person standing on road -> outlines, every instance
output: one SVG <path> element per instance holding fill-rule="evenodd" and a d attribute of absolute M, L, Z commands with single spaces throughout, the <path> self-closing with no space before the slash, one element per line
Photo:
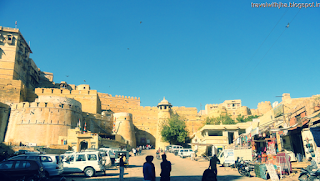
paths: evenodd
<path fill-rule="evenodd" d="M 210 160 L 210 163 L 209 168 L 214 171 L 217 176 L 217 166 L 216 165 L 219 160 L 220 163 L 220 161 L 215 154 Z"/>
<path fill-rule="evenodd" d="M 166 155 L 164 153 L 162 156 L 162 160 L 163 160 L 160 165 L 161 166 L 161 170 L 160 177 L 161 175 L 160 181 L 170 181 L 171 164 L 171 162 L 166 159 Z"/>
<path fill-rule="evenodd" d="M 152 164 L 153 156 L 149 155 L 150 156 L 146 156 L 146 161 L 143 166 L 143 169 L 144 181 L 155 181 L 155 168 L 153 162 Z"/>
<path fill-rule="evenodd" d="M 133 151 L 134 156 L 136 156 L 136 149 L 134 148 L 132 148 L 132 153 Z"/>
<path fill-rule="evenodd" d="M 120 170 L 119 181 L 123 181 L 124 169 L 124 165 L 125 167 L 124 162 L 123 158 L 124 160 L 124 155 L 122 154 L 121 153 L 120 160 L 119 166 L 120 164 Z"/>

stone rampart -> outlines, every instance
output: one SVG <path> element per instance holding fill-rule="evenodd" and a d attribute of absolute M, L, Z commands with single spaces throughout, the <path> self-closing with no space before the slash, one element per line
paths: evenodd
<path fill-rule="evenodd" d="M 31 143 L 35 143 L 39 146 L 45 146 L 53 144 L 57 144 L 58 136 L 67 136 L 68 129 L 76 127 L 79 119 L 83 119 L 82 118 L 81 104 L 78 102 L 74 104 L 66 104 L 63 101 L 59 103 L 45 102 L 23 102 L 11 105 L 11 113 L 8 126 L 7 133 L 5 138 L 5 142 L 10 142 L 17 145 L 20 141 L 24 144 Z M 68 102 L 72 102 L 75 101 L 68 98 L 63 98 Z"/>
<path fill-rule="evenodd" d="M 7 104 L 18 103 L 25 100 L 26 96 L 26 90 L 24 85 L 21 80 L 14 80 L 0 79 L 0 102 L 6 103 Z"/>
<path fill-rule="evenodd" d="M 132 115 L 133 114 L 121 112 L 123 113 L 114 113 L 115 129 L 115 133 L 122 136 L 125 140 L 125 142 L 129 144 L 132 147 L 136 147 L 136 140 L 134 126 L 132 120 Z"/>
<path fill-rule="evenodd" d="M 262 102 L 258 103 L 257 109 L 260 115 L 262 115 L 266 113 L 270 110 L 272 109 L 271 102 L 269 101 L 264 101 L 266 102 Z"/>
<path fill-rule="evenodd" d="M 66 89 L 48 88 L 36 88 L 35 90 L 35 94 L 37 94 L 39 96 L 43 95 L 50 96 L 58 96 L 63 97 L 72 98 L 78 101 L 82 104 L 82 111 L 95 114 L 99 112 L 97 111 L 101 109 L 98 108 L 98 95 L 96 90 L 70 90 Z"/>

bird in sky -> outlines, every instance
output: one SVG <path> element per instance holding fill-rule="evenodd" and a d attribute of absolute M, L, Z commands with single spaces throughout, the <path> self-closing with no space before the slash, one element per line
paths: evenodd
<path fill-rule="evenodd" d="M 66 75 L 66 77 L 69 77 L 69 75 Z"/>
<path fill-rule="evenodd" d="M 129 50 L 129 48 L 126 49 Z"/>
<path fill-rule="evenodd" d="M 84 82 L 86 82 L 85 79 Z"/>
<path fill-rule="evenodd" d="M 290 24 L 289 22 L 286 26 L 286 28 L 289 28 Z"/>
<path fill-rule="evenodd" d="M 142 22 L 143 21 L 140 21 L 140 25 Z"/>

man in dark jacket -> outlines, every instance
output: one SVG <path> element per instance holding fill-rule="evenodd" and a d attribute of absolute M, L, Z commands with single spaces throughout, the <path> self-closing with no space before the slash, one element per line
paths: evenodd
<path fill-rule="evenodd" d="M 161 165 L 161 172 L 160 177 L 161 175 L 160 181 L 170 181 L 171 164 L 171 162 L 166 159 L 166 155 L 164 153 L 162 156 L 162 160 L 163 160 L 160 165 Z"/>
<path fill-rule="evenodd" d="M 120 163 L 119 164 L 120 168 L 119 166 L 120 171 L 119 180 L 122 181 L 123 180 L 124 170 L 125 165 L 124 160 L 125 157 L 122 153 L 120 156 Z"/>
<path fill-rule="evenodd" d="M 212 171 L 213 170 L 217 176 L 217 165 L 216 167 L 217 162 L 221 162 L 220 161 L 215 154 L 210 160 L 210 162 L 209 169 L 210 167 Z"/>
<path fill-rule="evenodd" d="M 152 164 L 153 156 L 150 155 L 146 157 L 146 161 L 143 166 L 143 170 L 144 180 L 147 181 L 155 181 L 155 168 L 153 162 Z"/>

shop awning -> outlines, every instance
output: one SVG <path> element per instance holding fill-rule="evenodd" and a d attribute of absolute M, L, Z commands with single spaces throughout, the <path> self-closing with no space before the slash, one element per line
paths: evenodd
<path fill-rule="evenodd" d="M 320 144 L 320 127 L 311 127 L 310 130 L 314 138 L 314 141 L 319 148 Z"/>
<path fill-rule="evenodd" d="M 309 116 L 306 116 L 310 119 L 317 117 L 320 117 L 320 110 L 315 112 Z"/>
<path fill-rule="evenodd" d="M 189 145 L 193 145 L 202 146 L 213 146 L 213 144 L 197 143 L 189 143 Z"/>

